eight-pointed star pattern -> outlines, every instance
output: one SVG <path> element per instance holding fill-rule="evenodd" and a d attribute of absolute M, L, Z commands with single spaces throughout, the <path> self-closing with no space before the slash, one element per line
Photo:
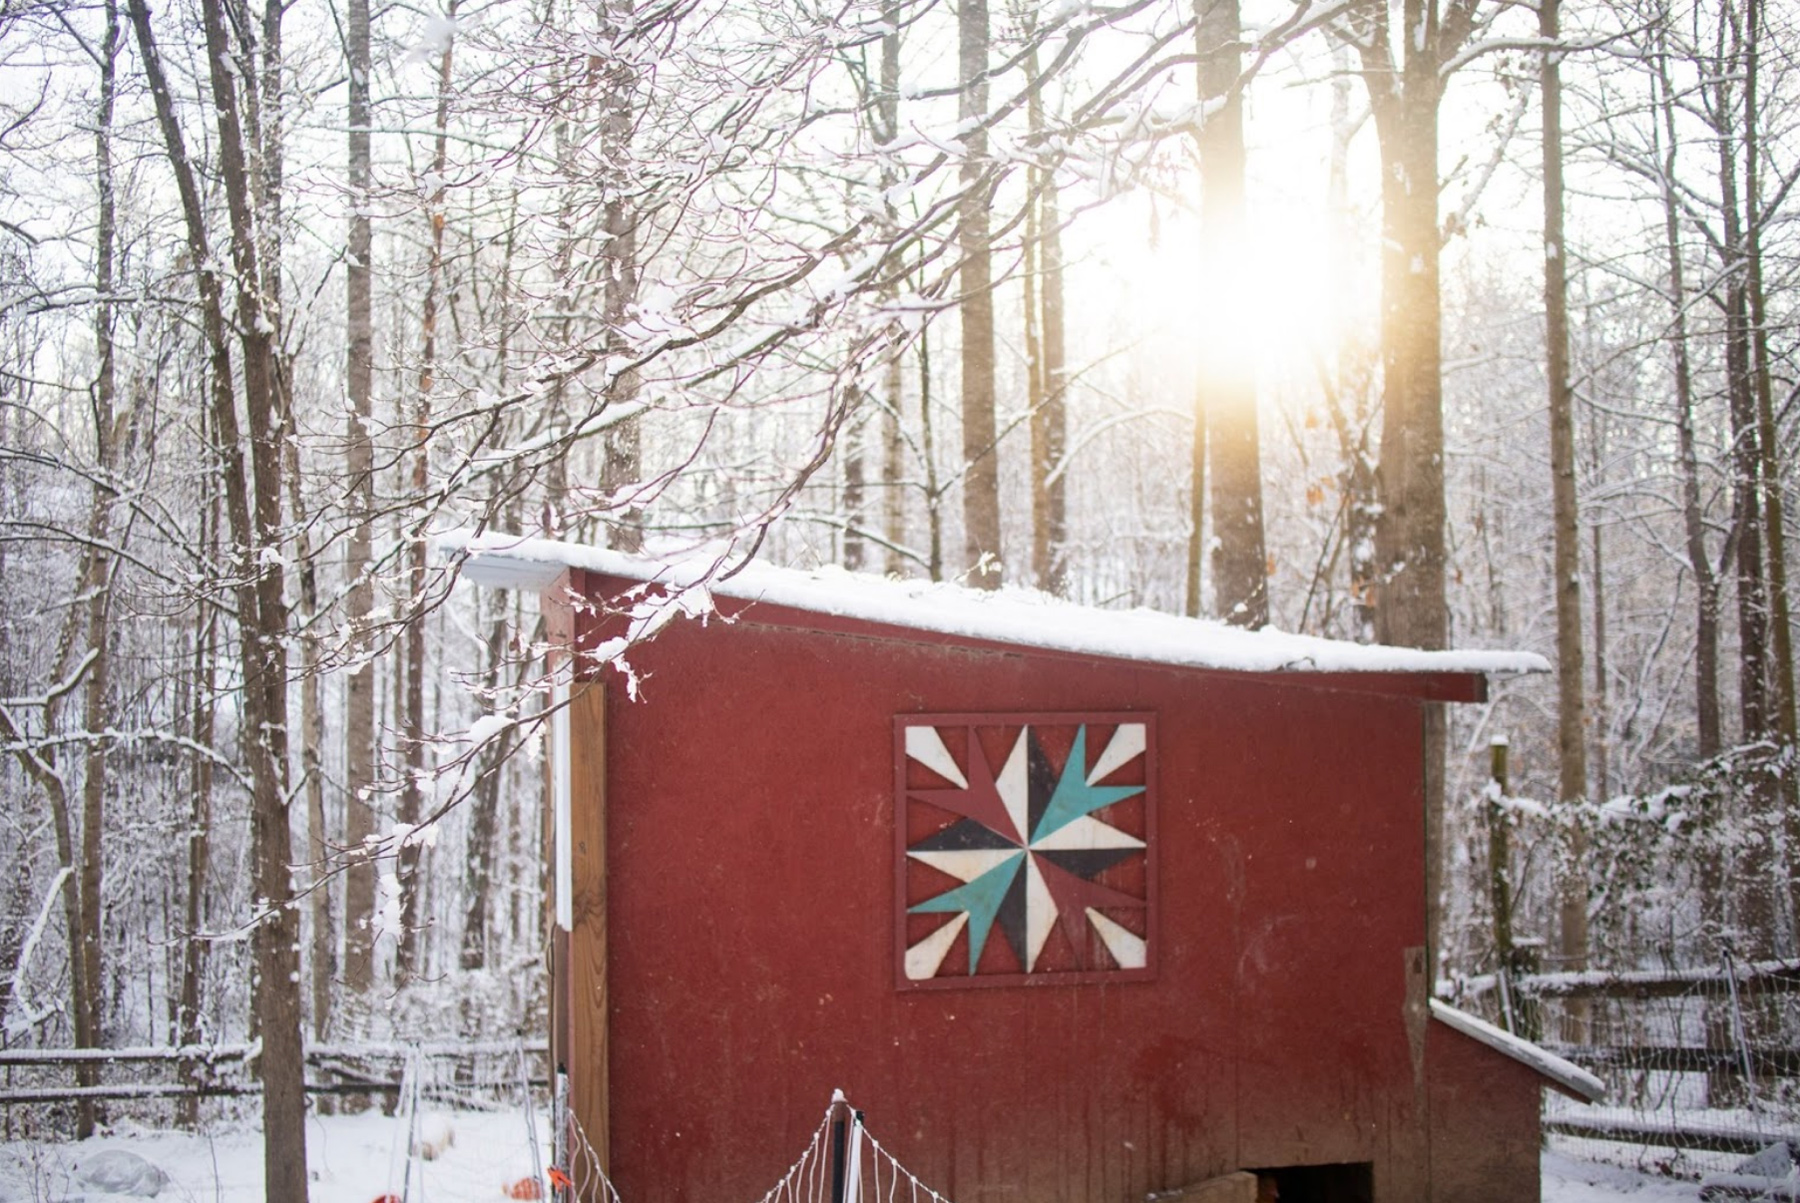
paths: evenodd
<path fill-rule="evenodd" d="M 961 883 L 906 906 L 908 915 L 950 915 L 951 919 L 905 947 L 901 971 L 910 983 L 974 978 L 996 926 L 1013 956 L 1015 976 L 1048 978 L 1040 959 L 1059 925 L 1068 954 L 1061 972 L 1128 972 L 1148 970 L 1148 872 L 1107 873 L 1116 866 L 1148 859 L 1148 826 L 1143 839 L 1104 820 L 1097 812 L 1146 793 L 1148 774 L 1138 762 L 1147 756 L 1149 727 L 1144 716 L 1079 716 L 1090 722 L 1044 723 L 1041 716 L 995 716 L 949 724 L 925 715 L 903 722 L 903 755 L 949 786 L 905 785 L 908 765 L 901 764 L 903 799 L 927 804 L 955 818 L 927 835 L 904 842 L 904 856 Z M 980 733 L 997 729 L 1017 730 L 997 764 L 991 764 Z M 1115 888 L 1120 879 L 1142 882 L 1141 894 Z M 966 959 L 949 955 L 966 931 Z M 945 743 L 946 735 L 966 749 L 959 759 Z M 1090 732 L 1096 740 L 1111 725 L 1104 747 L 1090 747 Z M 1051 749 L 1068 748 L 1058 766 Z"/>

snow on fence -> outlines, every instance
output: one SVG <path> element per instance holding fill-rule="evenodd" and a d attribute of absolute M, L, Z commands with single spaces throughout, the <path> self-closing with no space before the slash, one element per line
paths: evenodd
<path fill-rule="evenodd" d="M 242 1044 L 102 1049 L 0 1049 L 0 1107 L 61 1104 L 82 1097 L 119 1102 L 189 1098 L 228 1098 L 259 1093 L 253 1065 L 260 1046 Z M 549 1081 L 543 1067 L 548 1045 L 543 1039 L 506 1041 L 431 1041 L 412 1043 L 318 1043 L 306 1047 L 307 1092 L 316 1095 L 374 1095 L 397 1098 L 416 1058 L 423 1097 L 470 1106 L 512 1105 L 518 1091 L 521 1063 L 528 1060 L 537 1070 L 526 1074 L 534 1088 L 547 1088 Z M 73 1085 L 78 1067 L 97 1066 L 103 1080 L 94 1085 Z"/>
<path fill-rule="evenodd" d="M 1615 972 L 1600 971 L 1484 976 L 1441 984 L 1440 991 L 1457 1006 L 1478 1012 L 1605 1079 L 1609 1090 L 1606 1106 L 1586 1106 L 1551 1096 L 1545 1110 L 1545 1130 L 1566 1141 L 1581 1142 L 1583 1153 L 1635 1160 L 1640 1166 L 1685 1175 L 1730 1171 L 1741 1159 L 1781 1140 L 1800 1148 L 1800 959 L 1740 963 L 1727 953 L 1713 966 Z"/>

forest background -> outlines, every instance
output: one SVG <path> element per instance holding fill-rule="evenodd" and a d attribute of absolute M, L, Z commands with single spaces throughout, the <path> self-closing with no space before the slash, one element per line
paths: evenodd
<path fill-rule="evenodd" d="M 1542 650 L 1558 671 L 1496 682 L 1490 702 L 1433 722 L 1438 977 L 1451 983 L 1532 957 L 1545 968 L 1689 966 L 1794 955 L 1800 816 L 1791 775 L 1795 701 L 1785 516 L 1794 510 L 1799 39 L 1793 10 L 1752 0 L 1498 3 L 1493 0 L 1058 0 L 524 0 L 371 6 L 367 0 L 4 0 L 0 18 L 0 1044 L 57 1048 L 261 1041 L 271 1198 L 298 1198 L 301 1041 L 541 1028 L 545 932 L 540 781 L 551 682 L 532 596 L 455 587 L 455 558 L 433 559 L 433 535 L 477 528 L 703 557 L 721 573 L 748 558 L 1052 592 L 1099 608 L 1147 607 L 1362 641 Z M 1489 788 L 1491 743 L 1511 742 L 1509 789 Z"/>

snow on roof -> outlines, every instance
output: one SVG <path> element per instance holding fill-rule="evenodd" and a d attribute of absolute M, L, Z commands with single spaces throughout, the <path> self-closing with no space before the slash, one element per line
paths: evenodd
<path fill-rule="evenodd" d="M 994 592 L 916 580 L 897 580 L 828 567 L 807 571 L 752 563 L 728 579 L 717 580 L 718 555 L 660 559 L 551 540 L 458 530 L 433 540 L 441 557 L 463 557 L 462 575 L 478 584 L 507 588 L 546 588 L 566 567 L 661 585 L 685 594 L 681 608 L 692 614 L 706 607 L 693 604 L 713 595 L 956 637 L 1184 667 L 1251 672 L 1381 673 L 1523 673 L 1548 671 L 1548 661 L 1535 653 L 1469 650 L 1428 651 L 1362 644 L 1284 633 L 1271 628 L 1255 631 L 1143 609 L 1103 610 L 1077 605 L 1033 590 L 1009 587 Z"/>
<path fill-rule="evenodd" d="M 1534 1043 L 1523 1039 L 1433 998 L 1429 1003 L 1432 1017 L 1459 1032 L 1527 1066 L 1573 1097 L 1592 1104 L 1606 1097 L 1606 1087 L 1598 1077 Z"/>

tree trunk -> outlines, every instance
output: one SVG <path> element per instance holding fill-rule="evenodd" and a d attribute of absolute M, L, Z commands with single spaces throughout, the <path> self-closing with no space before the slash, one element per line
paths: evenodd
<path fill-rule="evenodd" d="M 1437 207 L 1437 147 L 1438 79 L 1428 55 L 1408 53 L 1400 99 L 1385 99 L 1374 106 L 1382 163 L 1383 287 L 1382 314 L 1383 410 L 1378 478 L 1382 510 L 1376 529 L 1378 592 L 1375 608 L 1378 640 L 1391 645 L 1438 649 L 1446 642 L 1444 490 Z M 1429 11 L 1421 0 L 1406 0 L 1408 30 Z M 1371 80 L 1371 94 L 1388 84 Z"/>
<path fill-rule="evenodd" d="M 377 876 L 367 846 L 376 829 L 370 795 L 375 779 L 377 669 L 371 655 L 370 626 L 375 594 L 368 576 L 372 565 L 374 508 L 372 271 L 370 86 L 371 42 L 369 0 L 347 0 L 345 33 L 348 63 L 348 187 L 349 219 L 346 272 L 346 387 L 349 401 L 345 456 L 349 533 L 346 545 L 346 616 L 354 660 L 345 683 L 344 750 L 344 948 L 343 975 L 347 993 L 360 1000 L 369 996 L 374 984 L 373 926 Z"/>
<path fill-rule="evenodd" d="M 892 339 L 883 364 L 882 474 L 883 500 L 883 526 L 886 543 L 884 570 L 889 576 L 898 576 L 905 570 L 906 510 L 903 482 L 905 471 L 905 445 L 903 419 L 904 342 L 897 336 Z M 884 0 L 882 10 L 883 33 L 880 44 L 879 79 L 873 107 L 875 142 L 885 151 L 898 137 L 902 13 L 899 0 Z M 890 155 L 883 154 L 880 174 L 883 200 L 883 236 L 892 241 L 898 228 L 898 218 L 890 195 L 900 176 Z M 884 294 L 890 302 L 897 294 L 897 283 Z"/>
<path fill-rule="evenodd" d="M 410 830 L 420 822 L 426 749 L 429 741 L 425 716 L 427 548 L 422 532 L 414 532 L 409 547 L 410 605 L 404 638 L 405 670 L 403 732 L 406 772 L 397 819 L 409 833 L 396 851 L 397 877 L 402 894 L 401 924 L 396 963 L 397 984 L 404 986 L 418 973 L 421 960 L 421 843 L 410 837 Z M 431 421 L 438 351 L 438 310 L 443 278 L 449 106 L 456 36 L 449 32 L 439 56 L 430 193 L 426 205 L 429 234 L 426 285 L 421 308 L 422 347 L 414 416 L 414 441 L 411 484 L 415 504 L 423 505 L 429 488 Z M 459 4 L 450 0 L 445 17 L 453 26 Z"/>
<path fill-rule="evenodd" d="M 1763 529 L 1760 478 L 1762 460 L 1752 379 L 1745 250 L 1737 175 L 1737 138 L 1730 126 L 1734 104 L 1731 87 L 1741 68 L 1735 35 L 1729 49 L 1724 45 L 1728 30 L 1737 33 L 1730 0 L 1721 4 L 1719 57 L 1713 86 L 1718 138 L 1725 290 L 1727 389 L 1732 439 L 1733 496 L 1740 651 L 1740 707 L 1743 742 L 1752 742 L 1768 734 L 1770 714 L 1767 680 L 1768 603 L 1763 563 Z"/>
<path fill-rule="evenodd" d="M 1381 509 L 1376 525 L 1373 608 L 1377 638 L 1384 643 L 1436 650 L 1447 646 L 1446 555 L 1437 160 L 1438 117 L 1444 68 L 1472 27 L 1473 0 L 1452 0 L 1453 27 L 1441 28 L 1436 0 L 1403 0 L 1398 65 L 1390 42 L 1385 5 L 1372 14 L 1374 29 L 1358 44 L 1378 138 L 1382 175 L 1382 429 L 1377 479 Z M 1427 703 L 1424 721 L 1428 974 L 1435 972 L 1443 891 L 1446 728 L 1441 705 Z"/>
<path fill-rule="evenodd" d="M 860 387 L 853 383 L 846 386 L 846 412 L 850 415 L 844 435 L 845 446 L 842 503 L 843 510 L 842 563 L 847 570 L 860 571 L 865 567 L 867 544 L 864 528 L 866 521 L 866 483 L 865 448 L 868 426 L 867 405 Z"/>
<path fill-rule="evenodd" d="M 1745 18 L 1743 156 L 1745 177 L 1744 224 L 1745 262 L 1751 360 L 1760 452 L 1761 496 L 1767 542 L 1770 648 L 1769 683 L 1775 732 L 1786 746 L 1795 742 L 1796 711 L 1790 613 L 1786 577 L 1785 536 L 1778 437 L 1774 413 L 1763 276 L 1762 238 L 1764 223 L 1760 185 L 1761 154 L 1758 107 L 1760 40 L 1763 0 L 1746 0 Z"/>
<path fill-rule="evenodd" d="M 481 768 L 472 791 L 470 821 L 464 880 L 465 911 L 459 961 L 462 970 L 484 969 L 488 962 L 489 896 L 492 890 L 495 836 L 503 774 L 512 740 L 512 728 L 497 736 L 491 751 L 483 751 Z M 498 692 L 501 665 L 505 656 L 508 628 L 505 618 L 505 602 L 502 597 L 488 629 L 484 686 L 491 696 Z"/>
<path fill-rule="evenodd" d="M 1034 164 L 1028 171 L 1024 283 L 1030 417 L 1030 483 L 1032 502 L 1032 572 L 1037 588 L 1060 596 L 1067 591 L 1066 475 L 1063 460 L 1066 444 L 1066 363 L 1059 194 L 1053 168 Z M 1045 122 L 1041 89 L 1033 88 L 1027 99 L 1028 144 L 1036 147 L 1042 139 Z M 1026 75 L 1035 80 L 1041 73 L 1035 44 L 1027 54 Z M 1028 27 L 1026 37 L 1036 34 Z"/>
<path fill-rule="evenodd" d="M 1348 589 L 1352 618 L 1351 637 L 1366 644 L 1374 639 L 1375 531 L 1380 512 L 1375 461 L 1370 445 L 1373 422 L 1372 350 L 1359 339 L 1344 339 L 1337 348 L 1334 380 L 1324 391 L 1340 454 L 1338 480 L 1344 524 L 1343 543 L 1348 552 Z M 1348 248 L 1355 244 L 1358 226 L 1347 196 L 1351 144 L 1362 122 L 1353 118 L 1351 103 L 1353 58 L 1347 46 L 1335 47 L 1330 126 L 1331 144 L 1327 190 L 1332 221 L 1334 270 L 1338 286 L 1337 302 L 1346 313 L 1352 308 L 1354 292 Z"/>
<path fill-rule="evenodd" d="M 1268 623 L 1267 560 L 1264 531 L 1254 365 L 1242 324 L 1231 317 L 1231 298 L 1222 296 L 1223 304 L 1202 335 L 1201 385 L 1211 467 L 1213 588 L 1217 615 L 1235 625 L 1256 628 Z M 1245 156 L 1241 91 L 1240 16 L 1238 0 L 1196 0 L 1200 99 L 1223 102 L 1205 118 L 1199 135 L 1202 194 L 1203 281 L 1230 281 L 1248 236 L 1245 205 Z"/>
<path fill-rule="evenodd" d="M 1718 687 L 1719 589 L 1717 574 L 1707 549 L 1696 448 L 1694 400 L 1687 319 L 1687 301 L 1678 204 L 1675 193 L 1678 142 L 1673 95 L 1662 38 L 1666 35 L 1659 31 L 1655 84 L 1660 133 L 1668 139 L 1663 151 L 1660 187 L 1664 221 L 1665 248 L 1668 256 L 1671 315 L 1670 338 L 1676 396 L 1676 419 L 1685 539 L 1689 566 L 1695 577 L 1697 602 L 1695 668 L 1697 750 L 1700 760 L 1711 760 L 1723 749 Z"/>
<path fill-rule="evenodd" d="M 1749 260 L 1744 212 L 1754 202 L 1740 194 L 1738 177 L 1739 131 L 1733 129 L 1733 81 L 1746 78 L 1743 33 L 1731 0 L 1722 0 L 1714 92 L 1714 118 L 1717 124 L 1725 289 L 1727 386 L 1732 439 L 1733 497 L 1738 602 L 1742 739 L 1747 745 L 1776 734 L 1775 700 L 1771 697 L 1769 653 L 1769 597 L 1765 561 L 1764 460 L 1757 410 L 1749 303 Z M 1745 842 L 1733 874 L 1740 885 L 1738 927 L 1744 938 L 1739 951 L 1751 959 L 1773 955 L 1777 901 L 1768 891 L 1775 867 L 1768 834 L 1764 839 Z M 1741 799 L 1752 825 L 1773 820 L 1780 796 L 1774 783 L 1752 766 L 1753 775 Z"/>
<path fill-rule="evenodd" d="M 989 36 L 987 0 L 961 0 L 958 9 L 959 113 L 963 151 L 959 171 L 959 215 L 962 423 L 965 556 L 968 584 L 994 590 L 1002 583 L 996 401 L 995 339 L 989 208 L 991 190 L 986 182 Z"/>
<path fill-rule="evenodd" d="M 1608 628 L 1605 598 L 1606 580 L 1602 523 L 1595 519 L 1590 528 L 1592 552 L 1592 600 L 1594 657 L 1592 725 L 1594 729 L 1593 748 L 1593 783 L 1596 799 L 1605 802 L 1612 794 L 1610 771 Z"/>
<path fill-rule="evenodd" d="M 904 351 L 898 345 L 889 351 L 883 367 L 883 389 L 885 400 L 881 425 L 883 444 L 882 476 L 883 484 L 883 516 L 886 547 L 883 569 L 888 576 L 900 576 L 906 569 L 906 498 L 904 486 L 905 464 L 905 442 L 903 436 Z"/>
<path fill-rule="evenodd" d="M 300 625 L 307 633 L 301 637 L 301 737 L 300 768 L 304 787 L 307 860 L 309 873 L 307 900 L 310 929 L 310 956 L 309 993 L 311 1029 L 314 1039 L 325 1040 L 330 1027 L 333 1004 L 333 989 L 338 967 L 329 874 L 331 858 L 325 811 L 325 793 L 323 681 L 314 626 L 319 615 L 317 568 L 304 515 L 297 441 L 286 441 L 287 487 L 294 518 L 301 614 Z"/>
<path fill-rule="evenodd" d="M 1588 946 L 1588 893 L 1585 869 L 1586 834 L 1580 809 L 1587 801 L 1587 733 L 1580 558 L 1580 530 L 1577 495 L 1574 402 L 1570 371 L 1564 208 L 1560 70 L 1557 51 L 1547 50 L 1541 56 L 1540 79 L 1542 109 L 1544 299 L 1546 316 L 1546 359 L 1553 517 L 1553 591 L 1557 619 L 1559 806 L 1565 817 L 1562 855 L 1558 873 L 1559 901 L 1558 953 L 1564 970 L 1586 969 Z M 1539 0 L 1540 37 L 1552 44 L 1559 39 L 1559 0 Z M 1564 1030 L 1563 1039 L 1576 1043 L 1586 1038 L 1584 1016 L 1571 1006 L 1564 1017 L 1576 1027 Z"/>
<path fill-rule="evenodd" d="M 116 0 L 106 0 L 103 39 L 99 48 L 100 88 L 95 135 L 95 158 L 98 205 L 95 338 L 98 366 L 92 395 L 94 434 L 98 474 L 90 515 L 87 569 L 80 591 L 86 599 L 86 645 L 94 659 L 84 680 L 84 727 L 89 735 L 84 758 L 79 886 L 80 912 L 79 943 L 85 993 L 75 1001 L 76 1047 L 99 1047 L 103 1041 L 104 997 L 102 903 L 108 748 L 100 737 L 109 725 L 111 557 L 102 549 L 111 544 L 111 492 L 118 467 L 115 436 L 116 368 L 114 330 L 116 204 L 111 145 L 116 87 L 116 60 L 120 31 Z M 77 1136 L 84 1139 L 92 1135 L 96 1117 L 94 1101 L 83 1097 L 77 1108 Z M 97 1078 L 92 1071 L 77 1077 L 80 1085 L 97 1085 Z"/>
<path fill-rule="evenodd" d="M 1190 451 L 1189 536 L 1187 544 L 1184 583 L 1184 614 L 1191 618 L 1198 618 L 1203 612 L 1204 523 L 1206 503 L 1207 421 L 1205 390 L 1196 383 Z"/>
<path fill-rule="evenodd" d="M 214 768 L 211 757 L 199 754 L 192 759 L 191 799 L 189 805 L 181 973 L 177 1019 L 178 1042 L 185 1047 L 198 1047 L 205 1037 L 203 990 L 210 944 L 202 935 L 207 921 L 206 891 L 210 874 L 211 805 Z M 193 659 L 194 698 L 187 735 L 198 748 L 213 748 L 216 689 L 218 608 L 208 606 L 196 626 Z M 219 517 L 216 492 L 201 514 L 199 549 L 204 553 L 216 552 Z M 199 1100 L 189 1094 L 178 1101 L 178 1122 L 190 1131 L 199 1125 Z M 191 1080 L 198 1071 L 198 1065 L 187 1065 L 181 1072 Z M 199 417 L 203 443 L 208 425 L 204 409 Z"/>
<path fill-rule="evenodd" d="M 1030 439 L 1028 473 L 1032 512 L 1032 572 L 1037 588 L 1046 589 L 1048 554 L 1048 536 L 1046 526 L 1049 467 L 1045 462 L 1040 432 L 1045 394 L 1039 282 L 1041 251 L 1041 211 L 1037 198 L 1042 170 L 1035 164 L 1028 168 L 1021 259 L 1021 305 L 1026 375 L 1026 394 Z M 1028 98 L 1027 144 L 1035 142 L 1042 129 L 1042 103 L 1035 91 Z M 1026 71 L 1035 77 L 1038 70 L 1035 47 L 1029 53 Z"/>
<path fill-rule="evenodd" d="M 1745 111 L 1743 145 L 1746 176 L 1746 214 L 1747 276 L 1765 517 L 1767 526 L 1772 638 L 1771 682 L 1775 714 L 1775 730 L 1784 749 L 1791 751 L 1796 746 L 1796 704 L 1791 622 L 1786 566 L 1783 479 L 1773 398 L 1763 270 L 1762 237 L 1766 218 L 1761 197 L 1761 143 L 1759 129 L 1760 46 L 1763 21 L 1763 0 L 1746 0 Z M 1800 922 L 1800 793 L 1791 767 L 1780 777 L 1779 788 L 1785 850 L 1788 912 L 1791 921 Z"/>
<path fill-rule="evenodd" d="M 602 219 L 607 238 L 601 252 L 604 267 L 603 310 L 609 354 L 625 359 L 636 352 L 624 332 L 638 298 L 639 276 L 637 234 L 638 216 L 630 190 L 629 164 L 637 83 L 636 65 L 624 54 L 617 53 L 607 58 L 604 70 L 601 130 L 602 159 L 610 168 Z M 617 506 L 620 494 L 639 485 L 642 477 L 640 420 L 633 416 L 606 429 L 602 484 L 609 505 Z M 608 520 L 608 542 L 622 551 L 638 552 L 644 544 L 644 513 L 634 501 Z M 635 369 L 615 373 L 605 384 L 606 407 L 623 408 L 637 401 L 641 382 Z M 605 0 L 605 23 L 615 45 L 631 14 L 631 0 Z"/>
<path fill-rule="evenodd" d="M 928 325 L 920 331 L 918 341 L 918 372 L 920 397 L 921 435 L 925 472 L 925 488 L 928 534 L 928 571 L 931 581 L 938 582 L 944 580 L 942 502 L 943 490 L 936 464 L 934 425 L 932 414 L 933 397 L 931 384 L 930 329 Z"/>

